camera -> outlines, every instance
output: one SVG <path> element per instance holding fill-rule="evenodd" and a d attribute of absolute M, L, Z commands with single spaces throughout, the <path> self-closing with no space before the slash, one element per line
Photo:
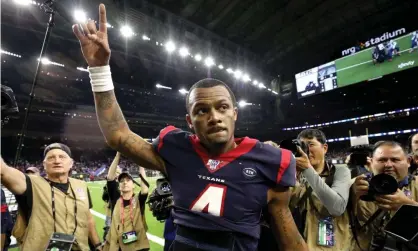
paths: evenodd
<path fill-rule="evenodd" d="M 304 142 L 298 139 L 287 139 L 282 141 L 281 141 L 279 145 L 280 145 L 280 148 L 286 149 L 291 151 L 295 156 L 296 157 L 300 157 L 301 155 L 298 151 L 297 147 L 300 147 L 305 154 L 309 155 L 309 149 L 308 145 Z"/>
<path fill-rule="evenodd" d="M 1 85 L 1 114 L 2 118 L 6 116 L 14 115 L 18 113 L 19 111 L 17 103 L 13 91 L 10 87 L 3 85 Z"/>
<path fill-rule="evenodd" d="M 68 251 L 72 250 L 72 247 L 75 241 L 75 239 L 74 235 L 70 235 L 62 233 L 58 233 L 56 232 L 51 235 L 51 237 L 47 247 L 44 251 Z"/>
<path fill-rule="evenodd" d="M 163 221 L 167 219 L 170 215 L 171 209 L 173 205 L 173 197 L 171 187 L 169 183 L 165 178 L 162 178 L 157 180 L 156 184 L 156 188 L 154 190 L 151 194 L 147 203 L 148 203 L 151 211 L 154 217 L 159 221 Z"/>
<path fill-rule="evenodd" d="M 371 156 L 371 155 L 373 151 L 373 146 L 371 145 L 356 145 L 358 146 L 353 146 L 349 149 L 350 155 L 350 159 L 348 163 L 347 162 L 348 167 L 351 171 L 351 177 L 353 178 L 359 176 L 359 175 L 367 173 L 368 171 L 365 166 L 367 165 L 367 157 Z"/>
<path fill-rule="evenodd" d="M 392 194 L 396 192 L 398 188 L 398 183 L 394 177 L 390 175 L 384 173 L 373 176 L 373 174 L 371 173 L 366 173 L 366 179 L 369 183 L 369 189 L 367 194 L 360 197 L 361 200 L 366 201 L 375 201 L 375 197 L 381 195 L 385 195 Z"/>

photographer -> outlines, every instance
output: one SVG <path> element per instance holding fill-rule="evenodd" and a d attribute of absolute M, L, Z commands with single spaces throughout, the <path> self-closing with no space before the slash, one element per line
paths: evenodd
<path fill-rule="evenodd" d="M 102 199 L 105 203 L 106 216 L 105 221 L 105 225 L 103 229 L 104 231 L 103 236 L 103 240 L 105 240 L 106 236 L 109 231 L 111 224 L 111 220 L 112 212 L 113 208 L 111 203 L 107 184 L 103 187 Z M 120 160 L 120 153 L 118 152 L 115 157 L 111 164 L 111 165 L 108 170 L 109 173 L 112 169 L 112 173 L 115 168 L 116 168 L 116 170 L 115 177 L 112 177 L 112 180 L 116 179 L 120 174 L 121 170 L 118 164 Z"/>
<path fill-rule="evenodd" d="M 126 251 L 142 251 L 149 250 L 149 243 L 146 235 L 147 227 L 145 219 L 145 207 L 149 186 L 144 177 L 146 177 L 144 168 L 140 166 L 140 173 L 141 181 L 140 183 L 141 191 L 136 197 L 134 193 L 134 184 L 136 183 L 133 178 L 127 171 L 123 171 L 117 178 L 118 182 L 116 180 L 116 174 L 117 164 L 119 161 L 120 153 L 117 153 L 114 161 L 109 169 L 107 178 L 108 180 L 107 185 L 112 211 L 112 216 L 110 228 L 106 238 L 104 250 L 117 251 L 117 250 Z"/>
<path fill-rule="evenodd" d="M 353 198 L 353 205 L 357 227 L 352 250 L 398 250 L 395 242 L 383 232 L 383 228 L 398 208 L 403 205 L 418 205 L 417 201 L 418 197 L 418 184 L 414 176 L 408 174 L 408 169 L 409 165 L 407 155 L 405 151 L 399 143 L 392 141 L 381 141 L 375 144 L 370 167 L 375 177 L 379 174 L 386 174 L 391 176 L 396 179 L 394 191 L 398 182 L 398 188 L 395 193 L 387 195 L 376 195 L 369 201 L 364 201 L 364 196 L 375 190 L 374 185 L 372 191 L 370 185 L 370 180 L 366 174 L 358 176 L 352 186 Z"/>
<path fill-rule="evenodd" d="M 413 175 L 418 175 L 418 133 L 413 133 L 408 139 L 408 145 L 410 153 L 409 158 L 410 164 L 409 173 Z"/>
<path fill-rule="evenodd" d="M 61 250 L 90 250 L 88 243 L 89 239 L 100 251 L 100 241 L 96 229 L 94 219 L 89 209 L 92 207 L 90 196 L 86 183 L 82 181 L 68 177 L 68 174 L 73 165 L 73 161 L 70 149 L 65 144 L 55 143 L 46 147 L 44 151 L 44 159 L 43 163 L 46 173 L 46 178 L 35 175 L 26 175 L 14 168 L 10 167 L 1 159 L 1 183 L 15 195 L 18 205 L 25 219 L 23 222 L 27 222 L 27 226 L 24 227 L 25 231 L 20 244 L 20 251 L 33 250 L 43 250 L 47 247 L 51 248 L 59 246 Z"/>
<path fill-rule="evenodd" d="M 296 158 L 298 173 L 298 182 L 293 191 L 290 205 L 293 210 L 294 218 L 299 220 L 299 228 L 307 241 L 308 247 L 312 250 L 347 250 L 350 244 L 351 238 L 349 227 L 349 220 L 346 208 L 348 201 L 351 182 L 349 169 L 345 166 L 335 166 L 325 161 L 325 157 L 328 147 L 324 133 L 317 129 L 309 129 L 302 131 L 298 136 L 302 146 L 305 143 L 308 153 L 303 152 L 302 148 L 298 147 L 298 153 L 299 157 Z"/>

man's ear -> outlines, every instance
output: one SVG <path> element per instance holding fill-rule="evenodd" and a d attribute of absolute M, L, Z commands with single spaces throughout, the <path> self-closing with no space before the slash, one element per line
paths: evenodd
<path fill-rule="evenodd" d="M 237 120 L 238 112 L 238 108 L 236 107 L 234 107 L 234 120 L 236 121 Z"/>
<path fill-rule="evenodd" d="M 186 114 L 186 121 L 188 125 L 189 129 L 193 130 L 193 126 L 190 115 L 188 114 Z"/>
<path fill-rule="evenodd" d="M 328 149 L 328 147 L 327 143 L 325 143 L 323 144 L 324 150 L 324 154 L 326 154 Z"/>

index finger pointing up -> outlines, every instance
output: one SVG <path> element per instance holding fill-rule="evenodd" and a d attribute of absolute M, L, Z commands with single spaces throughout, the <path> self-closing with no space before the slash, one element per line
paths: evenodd
<path fill-rule="evenodd" d="M 100 4 L 99 7 L 99 31 L 105 33 L 107 33 L 107 24 L 106 11 L 105 6 L 104 4 Z"/>

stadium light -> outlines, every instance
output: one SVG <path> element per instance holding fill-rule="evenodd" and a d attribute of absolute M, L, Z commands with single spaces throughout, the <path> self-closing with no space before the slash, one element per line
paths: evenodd
<path fill-rule="evenodd" d="M 254 80 L 253 83 L 253 85 L 258 85 L 258 81 L 256 80 Z"/>
<path fill-rule="evenodd" d="M 10 52 L 0 49 L 0 53 L 3 54 L 4 54 L 20 58 L 23 57 L 21 55 Z"/>
<path fill-rule="evenodd" d="M 178 91 L 183 95 L 187 94 L 189 92 L 185 89 L 183 88 Z"/>
<path fill-rule="evenodd" d="M 148 36 L 144 35 L 142 37 L 143 40 L 147 41 L 151 40 Z"/>
<path fill-rule="evenodd" d="M 41 60 L 41 63 L 47 65 L 53 65 L 62 67 L 66 67 L 64 65 L 56 62 L 54 62 L 45 57 L 44 56 Z M 39 61 L 39 57 L 37 60 Z"/>
<path fill-rule="evenodd" d="M 247 103 L 243 100 L 242 100 L 238 102 L 239 107 L 243 107 L 247 105 Z"/>
<path fill-rule="evenodd" d="M 87 17 L 85 12 L 81 10 L 75 10 L 74 13 L 74 18 L 76 22 L 81 23 L 85 23 L 87 21 Z"/>
<path fill-rule="evenodd" d="M 275 91 L 272 91 L 272 94 L 273 92 L 276 96 L 277 95 L 279 94 Z"/>
<path fill-rule="evenodd" d="M 186 47 L 182 47 L 179 49 L 179 53 L 181 57 L 185 57 L 190 54 L 189 53 L 189 52 L 187 48 Z"/>
<path fill-rule="evenodd" d="M 51 61 L 47 58 L 43 57 L 41 60 L 41 63 L 47 65 L 51 64 Z M 38 60 L 39 62 L 39 59 Z"/>
<path fill-rule="evenodd" d="M 263 83 L 259 83 L 258 87 L 261 89 L 263 89 L 267 88 Z"/>
<path fill-rule="evenodd" d="M 106 23 L 106 26 L 109 28 L 114 28 L 114 26 L 110 25 L 112 24 Z"/>
<path fill-rule="evenodd" d="M 230 68 L 229 67 L 226 71 L 229 73 L 234 73 L 234 71 Z"/>
<path fill-rule="evenodd" d="M 173 43 L 175 42 L 169 41 L 167 43 L 166 41 L 165 47 L 166 51 L 170 53 L 174 51 L 176 48 L 175 44 Z"/>
<path fill-rule="evenodd" d="M 88 69 L 83 68 L 81 67 L 77 67 L 77 70 L 87 72 L 89 72 Z"/>
<path fill-rule="evenodd" d="M 127 25 L 125 25 L 121 27 L 120 31 L 122 35 L 123 36 L 128 38 L 133 36 L 134 34 L 134 33 L 131 27 Z"/>
<path fill-rule="evenodd" d="M 245 83 L 251 81 L 250 76 L 249 78 L 248 74 L 244 74 L 242 78 L 243 82 Z"/>
<path fill-rule="evenodd" d="M 156 88 L 163 89 L 167 89 L 171 90 L 172 88 L 171 87 L 160 85 L 162 84 L 157 83 L 156 86 Z"/>
<path fill-rule="evenodd" d="M 224 67 L 221 63 L 218 67 L 219 69 L 223 69 Z"/>
<path fill-rule="evenodd" d="M 195 56 L 195 60 L 198 61 L 199 61 L 203 58 L 202 57 L 200 54 L 196 54 Z"/>
<path fill-rule="evenodd" d="M 237 69 L 234 73 L 234 77 L 237 79 L 238 79 L 242 76 L 242 72 L 241 71 Z"/>
<path fill-rule="evenodd" d="M 209 56 L 205 59 L 205 62 L 204 62 L 207 67 L 210 67 L 214 65 L 215 64 L 213 58 Z"/>
<path fill-rule="evenodd" d="M 14 0 L 15 3 L 21 5 L 28 5 L 32 3 L 32 1 L 28 0 Z"/>

